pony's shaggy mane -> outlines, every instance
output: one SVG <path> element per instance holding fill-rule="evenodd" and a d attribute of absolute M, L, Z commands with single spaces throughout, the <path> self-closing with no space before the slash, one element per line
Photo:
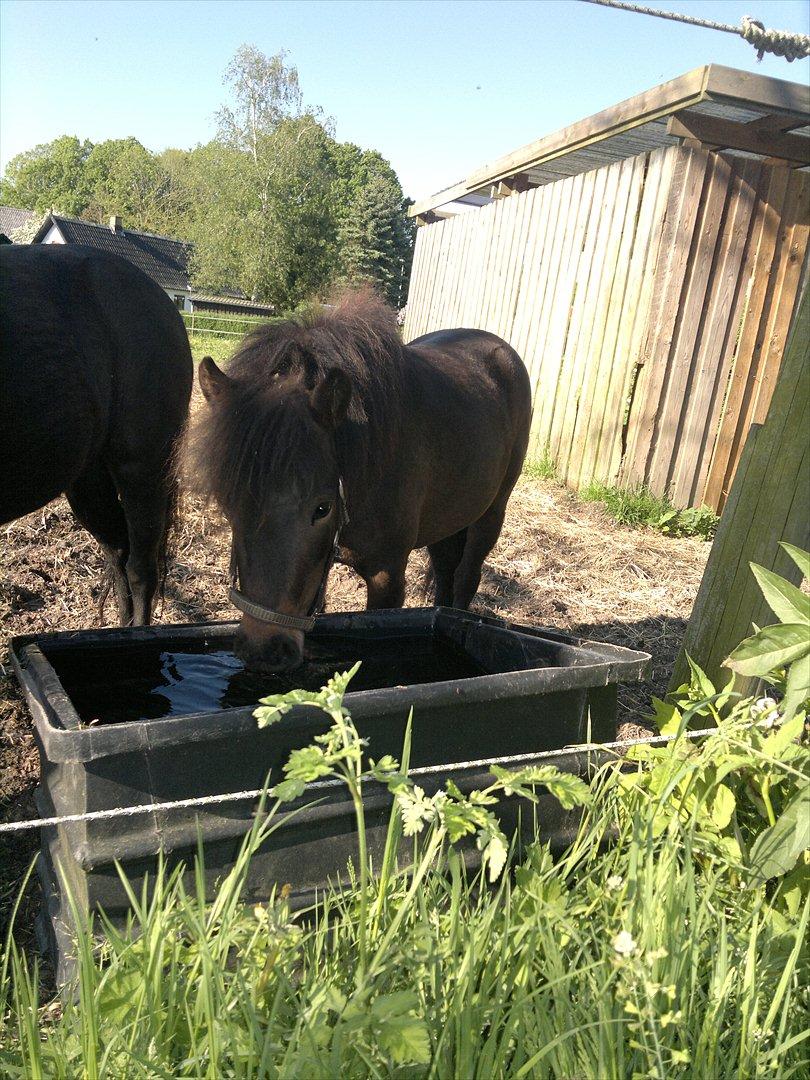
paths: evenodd
<path fill-rule="evenodd" d="M 246 337 L 227 367 L 230 388 L 222 402 L 204 410 L 193 425 L 186 447 L 185 467 L 192 486 L 227 507 L 239 505 L 247 496 L 261 503 L 268 496 L 270 485 L 306 477 L 309 396 L 330 370 L 337 367 L 349 377 L 352 389 L 347 416 L 335 434 L 339 466 L 346 478 L 369 477 L 385 469 L 400 421 L 399 410 L 403 349 L 393 311 L 368 290 L 343 294 L 332 306 L 316 308 L 300 317 L 262 326 Z"/>

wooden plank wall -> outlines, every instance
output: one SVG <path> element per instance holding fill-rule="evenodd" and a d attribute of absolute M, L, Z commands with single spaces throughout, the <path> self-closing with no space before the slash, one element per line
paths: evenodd
<path fill-rule="evenodd" d="M 750 423 L 764 420 L 796 303 L 808 243 L 810 176 L 790 169 L 684 147 L 672 146 L 516 195 L 419 229 L 405 327 L 406 341 L 433 330 L 465 325 L 490 330 L 508 340 L 524 358 L 532 379 L 534 402 L 531 457 L 551 456 L 565 482 L 575 488 L 593 479 L 630 486 L 643 483 L 680 505 L 723 507 Z"/>
<path fill-rule="evenodd" d="M 773 406 L 763 423 L 755 422 L 750 428 L 724 514 L 721 519 L 671 682 L 673 689 L 689 678 L 687 654 L 697 658 L 716 686 L 725 685 L 731 673 L 722 666 L 732 649 L 751 632 L 751 624 L 766 625 L 775 621 L 749 567 L 753 561 L 799 584 L 801 572 L 778 544 L 783 540 L 806 550 L 810 544 L 810 439 L 810 293 L 805 289 L 773 394 Z M 735 689 L 745 696 L 757 692 L 758 679 L 737 677 Z"/>

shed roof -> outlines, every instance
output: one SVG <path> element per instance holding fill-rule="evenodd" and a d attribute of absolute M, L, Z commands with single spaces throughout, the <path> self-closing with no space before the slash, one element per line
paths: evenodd
<path fill-rule="evenodd" d="M 40 216 L 36 212 L 31 210 L 7 206 L 0 206 L 0 232 L 10 236 L 11 233 L 24 225 L 33 218 Z"/>
<path fill-rule="evenodd" d="M 743 156 L 778 158 L 797 168 L 810 167 L 810 87 L 717 65 L 703 66 L 530 143 L 479 168 L 463 180 L 412 205 L 409 216 L 426 218 L 451 202 L 468 202 L 471 195 L 490 197 L 507 191 L 511 182 L 526 186 L 539 186 L 663 146 L 674 145 L 686 139 Z"/>
<path fill-rule="evenodd" d="M 190 246 L 180 240 L 133 230 L 118 228 L 114 231 L 108 226 L 51 213 L 45 220 L 34 238 L 34 244 L 42 241 L 52 225 L 56 225 L 67 243 L 79 244 L 122 256 L 135 265 L 165 289 L 188 292 L 190 288 L 188 269 Z"/>
<path fill-rule="evenodd" d="M 225 291 L 221 293 L 212 293 L 192 292 L 189 298 L 192 302 L 228 307 L 237 310 L 244 310 L 248 314 L 254 313 L 260 315 L 271 315 L 275 313 L 275 308 L 271 305 L 254 301 L 240 293 L 233 291 Z"/>

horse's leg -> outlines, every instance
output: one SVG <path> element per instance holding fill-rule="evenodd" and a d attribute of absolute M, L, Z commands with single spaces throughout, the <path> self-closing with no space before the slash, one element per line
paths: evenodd
<path fill-rule="evenodd" d="M 67 499 L 76 518 L 94 537 L 101 547 L 107 562 L 117 603 L 119 620 L 122 625 L 127 625 L 131 622 L 133 613 L 132 597 L 126 573 L 126 564 L 129 551 L 129 541 L 126 519 L 111 477 L 103 463 L 97 461 L 91 468 L 87 468 L 73 483 L 66 493 Z"/>
<path fill-rule="evenodd" d="M 467 537 L 461 561 L 454 577 L 453 606 L 467 610 L 474 597 L 479 585 L 484 561 L 495 545 L 501 533 L 508 501 L 521 473 L 526 447 L 525 438 L 518 437 L 506 474 L 497 495 L 485 513 L 475 522 L 467 527 Z"/>
<path fill-rule="evenodd" d="M 434 602 L 436 606 L 452 606 L 454 597 L 454 575 L 463 555 L 468 530 L 465 528 L 442 540 L 427 546 L 435 578 L 435 595 Z"/>
<path fill-rule="evenodd" d="M 453 592 L 453 606 L 462 609 L 468 608 L 474 597 L 479 585 L 484 561 L 498 540 L 503 524 L 510 488 L 505 497 L 500 493 L 497 499 L 489 508 L 480 519 L 467 527 L 467 537 L 461 561 L 455 574 Z"/>
<path fill-rule="evenodd" d="M 150 472 L 122 470 L 116 478 L 122 507 L 126 517 L 129 539 L 129 550 L 126 565 L 126 573 L 133 600 L 133 625 L 146 625 L 151 621 L 152 605 L 159 581 L 159 560 L 169 522 L 170 493 L 158 469 Z"/>
<path fill-rule="evenodd" d="M 404 603 L 405 589 L 405 574 L 407 563 L 407 554 L 401 562 L 394 562 L 370 575 L 363 575 L 367 586 L 367 609 L 390 608 L 402 607 Z"/>

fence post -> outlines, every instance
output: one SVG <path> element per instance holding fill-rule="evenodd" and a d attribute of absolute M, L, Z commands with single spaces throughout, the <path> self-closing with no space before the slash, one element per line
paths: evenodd
<path fill-rule="evenodd" d="M 706 672 L 715 685 L 727 683 L 730 672 L 721 665 L 740 641 L 752 632 L 751 624 L 768 625 L 776 620 L 761 595 L 748 563 L 753 561 L 799 584 L 800 572 L 778 544 L 784 540 L 804 549 L 810 547 L 810 370 L 810 289 L 804 289 L 765 422 L 751 427 L 718 529 L 684 638 L 683 649 L 675 665 L 671 689 L 685 682 L 688 676 L 687 652 Z M 745 694 L 753 692 L 757 679 L 738 679 L 737 686 Z"/>

